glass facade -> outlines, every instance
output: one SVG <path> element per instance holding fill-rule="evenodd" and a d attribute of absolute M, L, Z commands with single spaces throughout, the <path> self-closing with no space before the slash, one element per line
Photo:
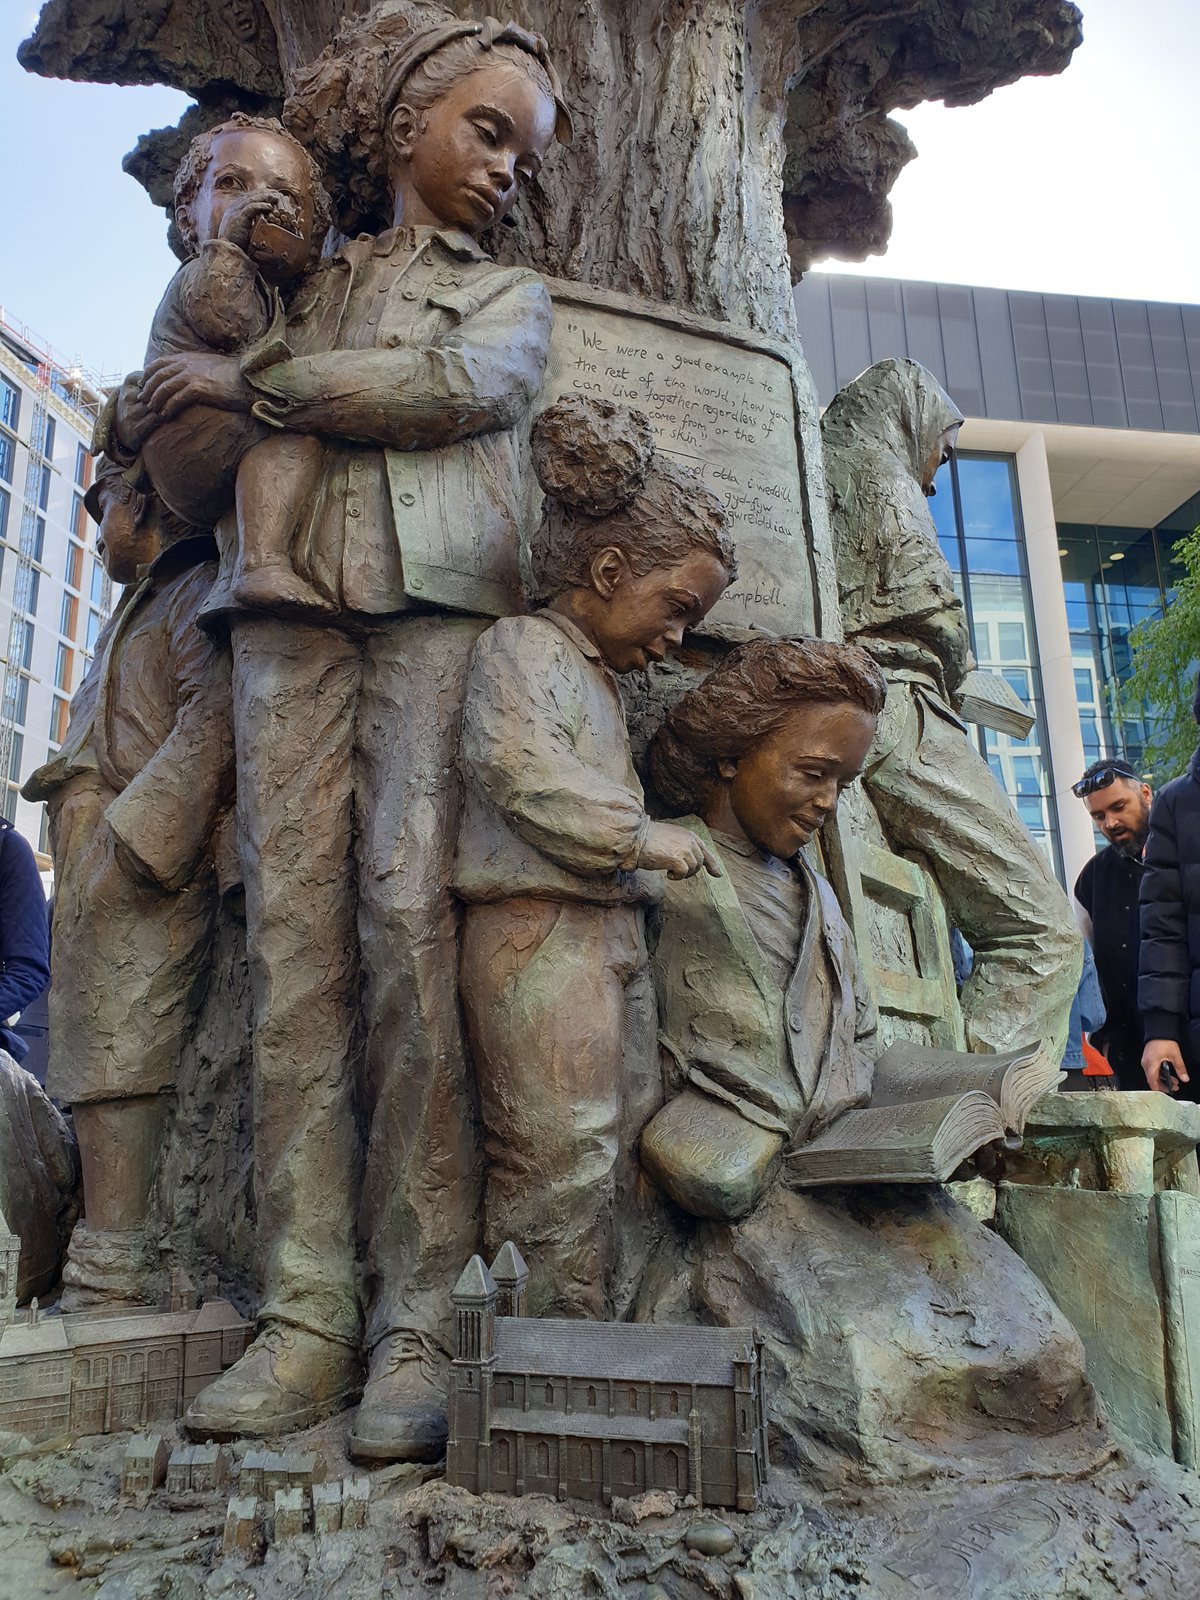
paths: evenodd
<path fill-rule="evenodd" d="M 1139 714 L 1129 714 L 1118 700 L 1119 688 L 1130 676 L 1132 657 L 1130 635 L 1140 623 L 1162 616 L 1181 572 L 1171 555 L 1173 544 L 1200 524 L 1200 497 L 1195 495 L 1155 528 L 1146 529 L 1070 524 L 1058 524 L 1059 547 L 1085 756 L 1088 763 L 1102 755 L 1122 757 L 1141 767 L 1147 747 L 1153 743 L 1155 715 L 1151 705 L 1142 706 Z"/>
<path fill-rule="evenodd" d="M 960 452 L 938 472 L 931 506 L 942 549 L 953 571 L 956 587 L 966 610 L 973 650 L 980 667 L 1004 677 L 1036 718 L 1030 733 L 1023 741 L 983 728 L 971 729 L 979 747 L 1020 816 L 1061 877 L 1062 866 L 1041 678 L 1014 458 L 1010 456 Z"/>

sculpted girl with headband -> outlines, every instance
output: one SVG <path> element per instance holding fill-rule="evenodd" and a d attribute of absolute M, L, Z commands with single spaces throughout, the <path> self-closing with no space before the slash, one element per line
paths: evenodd
<path fill-rule="evenodd" d="M 321 478 L 292 550 L 297 574 L 331 600 L 330 615 L 310 622 L 234 614 L 231 626 L 241 834 L 254 1011 L 255 1190 L 263 1293 L 258 1338 L 242 1360 L 195 1398 L 187 1424 L 199 1437 L 280 1435 L 351 1403 L 361 1387 L 364 1299 L 370 1374 L 351 1445 L 361 1460 L 437 1457 L 446 1439 L 443 1366 L 449 1355 L 447 1288 L 474 1249 L 480 1178 L 456 988 L 458 910 L 449 892 L 458 808 L 454 753 L 469 650 L 492 618 L 520 609 L 518 544 L 529 412 L 543 380 L 551 323 L 550 299 L 535 272 L 496 266 L 477 241 L 504 216 L 570 124 L 542 40 L 507 22 L 462 22 L 433 7 L 406 6 L 355 18 L 301 82 L 284 118 L 328 170 L 351 172 L 342 209 L 392 226 L 348 241 L 291 311 L 286 338 L 292 356 L 269 365 L 210 355 L 182 355 L 149 368 L 142 396 L 165 417 L 193 402 L 237 408 L 323 442 Z M 359 1240 L 366 1250 L 366 1293 L 360 1292 Z M 360 1117 L 368 1132 L 363 1170 Z"/>

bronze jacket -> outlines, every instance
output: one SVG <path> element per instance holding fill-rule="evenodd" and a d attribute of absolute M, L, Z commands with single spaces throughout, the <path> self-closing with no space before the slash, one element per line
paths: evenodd
<path fill-rule="evenodd" d="M 416 228 L 351 240 L 316 277 L 292 308 L 282 361 L 261 350 L 245 361 L 246 376 L 259 395 L 252 414 L 263 422 L 324 436 L 328 447 L 322 483 L 294 552 L 298 569 L 346 611 L 387 615 L 423 602 L 498 617 L 521 609 L 520 534 L 529 521 L 528 421 L 546 366 L 553 317 L 548 292 L 534 271 L 496 266 L 464 232 Z"/>
<path fill-rule="evenodd" d="M 60 753 L 30 776 L 23 791 L 27 799 L 51 801 L 64 785 L 84 773 L 95 772 L 115 794 L 105 813 L 113 832 L 164 889 L 177 890 L 191 879 L 235 790 L 229 657 L 194 622 L 214 578 L 215 564 L 202 558 L 211 540 L 186 540 L 167 549 L 138 583 L 127 589 L 98 643 L 92 666 L 73 699 L 67 735 Z"/>
<path fill-rule="evenodd" d="M 736 1106 L 749 1119 L 799 1142 L 870 1096 L 877 1015 L 860 968 L 850 932 L 830 886 L 799 857 L 792 867 L 803 875 L 810 891 L 798 959 L 785 992 L 773 980 L 728 875 L 714 879 L 704 871 L 687 880 L 668 881 L 664 900 L 650 921 L 651 959 L 659 1005 L 660 1039 L 683 1077 L 691 1086 Z M 697 816 L 675 820 L 720 852 L 705 824 Z M 813 982 L 816 962 L 825 963 L 825 984 Z"/>
<path fill-rule="evenodd" d="M 648 824 L 641 785 L 633 768 L 623 707 L 616 681 L 596 649 L 568 619 L 549 609 L 531 617 L 504 618 L 477 641 L 469 667 L 460 754 L 465 786 L 454 887 L 466 901 L 493 901 L 517 895 L 605 904 L 624 904 L 657 899 L 664 874 L 633 870 Z"/>

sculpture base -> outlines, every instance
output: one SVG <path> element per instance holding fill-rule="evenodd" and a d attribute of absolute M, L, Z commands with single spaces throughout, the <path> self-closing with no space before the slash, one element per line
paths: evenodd
<path fill-rule="evenodd" d="M 545 1497 L 480 1497 L 448 1487 L 433 1468 L 394 1468 L 373 1474 L 365 1528 L 329 1533 L 266 1534 L 222 1553 L 231 1485 L 206 1495 L 150 1494 L 143 1506 L 114 1502 L 126 1437 L 87 1440 L 67 1451 L 18 1455 L 0 1466 L 0 1555 L 3 1593 L 33 1597 L 99 1592 L 107 1600 L 209 1600 L 235 1593 L 244 1600 L 375 1600 L 395 1596 L 467 1600 L 485 1593 L 562 1600 L 584 1594 L 696 1600 L 712 1595 L 771 1600 L 811 1593 L 835 1600 L 1020 1600 L 1037 1593 L 1086 1594 L 1090 1600 L 1122 1600 L 1134 1593 L 1161 1600 L 1178 1593 L 1177 1577 L 1200 1561 L 1200 1536 L 1192 1509 L 1198 1480 L 1173 1464 L 1119 1453 L 1081 1431 L 1070 1440 L 1016 1449 L 984 1479 L 952 1474 L 853 1494 L 815 1491 L 786 1469 L 773 1472 L 761 1509 L 752 1515 L 702 1513 L 660 1492 L 609 1509 Z M 293 1448 L 322 1452 L 328 1482 L 350 1473 L 343 1450 L 348 1417 L 292 1440 Z"/>

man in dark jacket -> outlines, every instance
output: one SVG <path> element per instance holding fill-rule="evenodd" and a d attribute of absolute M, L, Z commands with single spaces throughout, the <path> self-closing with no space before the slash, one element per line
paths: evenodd
<path fill-rule="evenodd" d="M 1200 1099 L 1200 1025 L 1200 749 L 1196 750 L 1187 772 L 1166 785 L 1154 801 L 1145 853 L 1145 870 L 1140 896 L 1140 941 L 1138 998 L 1146 1040 L 1141 1064 L 1149 1088 L 1194 1101 Z M 1200 723 L 1200 679 L 1192 709 Z"/>
<path fill-rule="evenodd" d="M 1074 795 L 1083 800 L 1094 823 L 1108 844 L 1086 863 L 1074 886 L 1074 898 L 1085 915 L 1085 932 L 1093 951 L 1107 1019 L 1090 1041 L 1107 1058 L 1121 1090 L 1144 1090 L 1141 1062 L 1144 1035 L 1138 1007 L 1139 892 L 1144 871 L 1142 856 L 1149 828 L 1152 791 L 1127 761 L 1105 758 L 1092 764 L 1073 787 Z"/>
<path fill-rule="evenodd" d="M 42 993 L 49 981 L 49 932 L 45 895 L 32 849 L 7 819 L 0 818 L 0 1047 L 20 1062 L 30 1047 L 7 1023 Z"/>

